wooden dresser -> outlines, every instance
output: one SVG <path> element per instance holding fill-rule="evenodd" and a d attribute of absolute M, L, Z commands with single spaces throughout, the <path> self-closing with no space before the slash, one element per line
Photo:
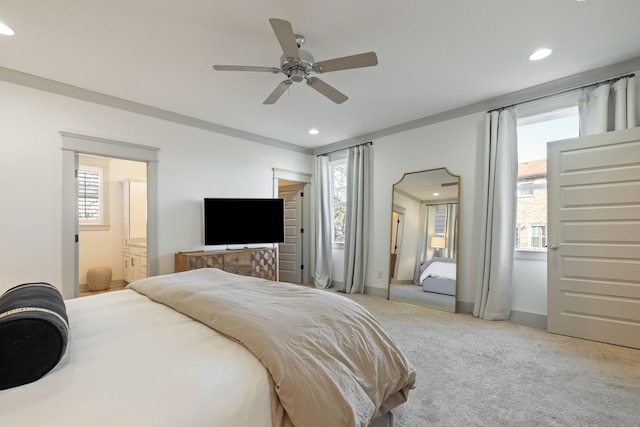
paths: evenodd
<path fill-rule="evenodd" d="M 181 252 L 175 253 L 175 272 L 179 272 L 201 268 L 218 268 L 231 273 L 242 275 L 262 278 L 277 281 L 278 279 L 278 259 L 277 248 L 273 247 L 267 248 L 255 248 L 232 250 L 202 251 Z"/>

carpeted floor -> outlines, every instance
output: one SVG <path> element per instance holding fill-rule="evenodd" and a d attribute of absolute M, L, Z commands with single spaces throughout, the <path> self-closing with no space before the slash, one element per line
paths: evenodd
<path fill-rule="evenodd" d="M 456 426 L 640 426 L 640 350 L 626 348 L 551 334 L 541 330 L 506 322 L 483 321 L 466 314 L 452 314 L 366 295 L 347 295 L 362 304 L 376 316 L 396 340 L 417 371 L 417 386 L 411 393 L 403 416 L 396 418 L 396 427 Z"/>
<path fill-rule="evenodd" d="M 451 312 L 455 311 L 455 297 L 452 296 L 423 291 L 422 286 L 410 284 L 390 284 L 390 299 L 393 301 L 402 302 Z"/>

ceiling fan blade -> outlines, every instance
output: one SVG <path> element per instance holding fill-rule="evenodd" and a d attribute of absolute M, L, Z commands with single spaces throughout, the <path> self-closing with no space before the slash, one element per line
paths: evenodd
<path fill-rule="evenodd" d="M 311 77 L 307 79 L 307 84 L 337 104 L 340 104 L 346 101 L 348 97 L 331 86 L 323 81 L 316 77 Z"/>
<path fill-rule="evenodd" d="M 267 105 L 274 104 L 282 95 L 289 87 L 292 83 L 292 81 L 288 79 L 281 82 L 265 100 L 262 104 Z"/>
<path fill-rule="evenodd" d="M 359 54 L 318 62 L 313 65 L 313 69 L 315 72 L 322 73 L 342 70 L 365 67 L 374 66 L 378 64 L 377 55 L 373 52 Z"/>
<path fill-rule="evenodd" d="M 286 58 L 300 59 L 300 57 L 295 35 L 292 28 L 291 23 L 285 20 L 274 18 L 270 18 L 269 21 L 280 44 Z"/>
<path fill-rule="evenodd" d="M 214 65 L 213 68 L 214 70 L 223 71 L 242 71 L 265 72 L 270 72 L 275 74 L 281 71 L 279 68 L 271 67 L 247 66 L 225 65 Z"/>

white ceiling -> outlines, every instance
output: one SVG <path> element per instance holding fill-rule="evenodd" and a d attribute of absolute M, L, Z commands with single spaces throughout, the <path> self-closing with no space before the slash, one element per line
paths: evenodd
<path fill-rule="evenodd" d="M 303 147 L 314 148 L 349 139 L 591 70 L 640 57 L 640 0 L 410 0 L 325 0 L 321 2 L 281 0 L 228 1 L 216 0 L 50 0 L 46 1 L 4 0 L 0 4 L 0 20 L 17 30 L 15 37 L 0 36 L 0 67 L 49 79 Z M 274 105 L 264 106 L 262 102 L 284 77 L 267 73 L 213 71 L 213 64 L 279 66 L 280 47 L 268 20 L 271 16 L 291 21 L 294 31 L 307 37 L 305 47 L 318 61 L 375 50 L 380 63 L 374 67 L 323 74 L 321 78 L 350 97 L 348 101 L 338 106 L 304 84 L 296 84 Z M 534 64 L 526 56 L 543 45 L 554 48 L 553 56 Z M 313 136 L 307 133 L 312 126 L 319 129 L 321 134 Z"/>

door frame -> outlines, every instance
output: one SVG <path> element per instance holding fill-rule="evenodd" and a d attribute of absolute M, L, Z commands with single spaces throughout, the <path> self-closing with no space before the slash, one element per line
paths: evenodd
<path fill-rule="evenodd" d="M 287 181 L 283 180 L 279 180 L 278 196 L 279 198 L 282 191 L 297 191 L 296 202 L 296 222 L 297 234 L 296 239 L 299 239 L 296 252 L 296 261 L 298 264 L 298 269 L 297 273 L 298 279 L 291 282 L 296 283 L 302 283 L 304 280 L 304 269 L 299 268 L 303 265 L 303 258 L 304 252 L 303 247 L 305 240 L 304 232 L 300 233 L 300 229 L 304 229 L 304 223 L 302 218 L 304 214 L 304 209 L 302 205 L 304 198 L 299 196 L 304 192 L 304 184 L 296 182 Z M 281 273 L 282 263 L 279 261 L 279 280 L 283 280 Z M 278 257 L 283 256 L 279 246 L 278 253 Z"/>
<path fill-rule="evenodd" d="M 392 231 L 396 230 L 394 236 L 392 232 L 392 239 L 396 252 L 396 256 L 395 265 L 393 266 L 394 274 L 393 278 L 389 273 L 389 280 L 398 283 L 402 283 L 397 279 L 401 257 L 403 236 L 404 232 L 405 208 L 401 207 L 397 205 L 394 205 L 392 211 L 392 223 L 394 214 L 397 215 L 397 224 L 392 224 Z M 390 251 L 391 255 L 393 252 L 391 249 Z M 410 282 L 413 283 L 413 280 Z"/>
<path fill-rule="evenodd" d="M 294 171 L 276 168 L 273 168 L 273 197 L 277 199 L 278 194 L 279 181 L 285 181 L 294 184 L 302 184 L 302 191 L 304 194 L 302 202 L 302 222 L 301 226 L 305 229 L 302 240 L 302 265 L 304 266 L 302 277 L 303 283 L 313 283 L 311 274 L 314 270 L 314 265 L 312 265 L 312 250 L 314 238 L 312 233 L 313 227 L 311 215 L 313 204 L 313 198 L 309 191 L 312 180 L 312 175 L 308 173 Z"/>
<path fill-rule="evenodd" d="M 157 275 L 159 270 L 158 255 L 158 221 L 157 217 L 158 207 L 158 154 L 159 148 L 61 131 L 63 159 L 62 200 L 62 281 L 62 294 L 65 299 L 78 297 L 78 246 L 77 187 L 76 180 L 77 154 L 86 154 L 144 162 L 147 163 L 147 199 L 148 207 L 147 230 L 148 272 L 150 276 Z"/>

